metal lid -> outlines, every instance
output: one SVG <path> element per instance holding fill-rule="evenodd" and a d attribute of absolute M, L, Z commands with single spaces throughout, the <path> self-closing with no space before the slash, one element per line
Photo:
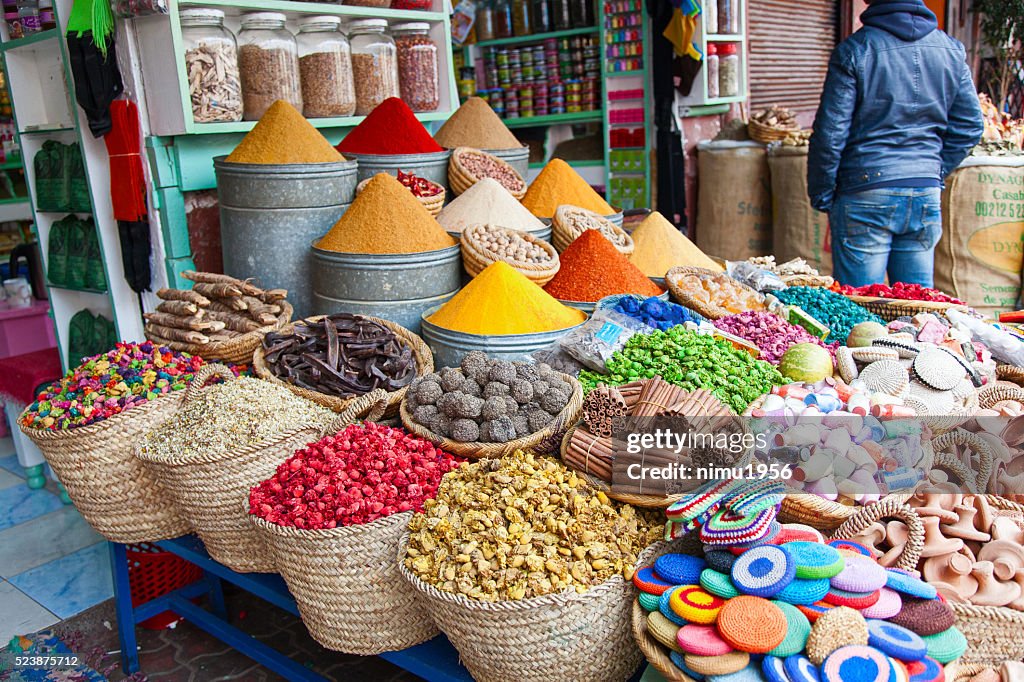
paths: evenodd
<path fill-rule="evenodd" d="M 349 30 L 370 29 L 386 29 L 388 25 L 387 20 L 383 19 L 370 18 L 366 19 L 360 19 L 352 20 L 349 24 Z"/>
<path fill-rule="evenodd" d="M 241 18 L 241 23 L 243 26 L 250 23 L 261 22 L 279 22 L 283 24 L 286 20 L 286 16 L 282 13 L 272 12 L 255 12 L 244 14 Z"/>
<path fill-rule="evenodd" d="M 225 16 L 223 11 L 215 8 L 195 7 L 191 7 L 180 10 L 179 15 L 179 19 L 184 21 L 193 20 L 201 20 L 205 19 L 210 20 L 216 19 L 223 20 Z"/>
<path fill-rule="evenodd" d="M 331 24 L 335 26 L 339 26 L 341 22 L 341 17 L 333 15 L 316 15 L 312 16 L 309 16 L 299 19 L 298 24 L 301 27 L 305 27 L 313 25 L 327 24 Z"/>
<path fill-rule="evenodd" d="M 411 31 L 416 30 L 425 31 L 429 31 L 430 27 L 430 24 L 426 22 L 407 22 L 398 24 L 392 26 L 392 29 L 396 31 Z"/>

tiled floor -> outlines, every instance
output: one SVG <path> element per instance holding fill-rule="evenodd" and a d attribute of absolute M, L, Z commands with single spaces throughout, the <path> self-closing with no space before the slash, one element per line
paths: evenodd
<path fill-rule="evenodd" d="M 0 647 L 15 635 L 36 631 L 82 612 L 112 597 L 113 593 L 108 548 L 104 540 L 89 527 L 75 509 L 62 503 L 55 485 L 51 480 L 44 489 L 32 490 L 25 483 L 23 470 L 17 461 L 10 438 L 0 439 L 0 615 Z"/>

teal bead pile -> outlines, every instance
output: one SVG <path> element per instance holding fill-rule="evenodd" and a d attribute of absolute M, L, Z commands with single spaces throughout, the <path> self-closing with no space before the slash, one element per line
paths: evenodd
<path fill-rule="evenodd" d="M 772 292 L 779 300 L 788 305 L 795 305 L 831 329 L 827 341 L 845 344 L 850 332 L 855 325 L 867 321 L 873 321 L 882 324 L 886 324 L 883 319 L 842 295 L 823 288 L 802 287 L 798 286 Z"/>

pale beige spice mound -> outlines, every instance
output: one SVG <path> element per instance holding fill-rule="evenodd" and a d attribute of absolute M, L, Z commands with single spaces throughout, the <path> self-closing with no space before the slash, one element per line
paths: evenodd
<path fill-rule="evenodd" d="M 470 147 L 483 150 L 519 149 L 524 146 L 505 125 L 485 100 L 478 97 L 471 97 L 455 111 L 434 136 L 435 141 L 443 147 L 450 149 L 461 147 Z"/>

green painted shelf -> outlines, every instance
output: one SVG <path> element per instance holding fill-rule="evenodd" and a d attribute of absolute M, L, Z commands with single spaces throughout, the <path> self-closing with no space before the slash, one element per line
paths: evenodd
<path fill-rule="evenodd" d="M 504 118 L 502 119 L 506 126 L 510 128 L 518 127 L 537 126 L 578 123 L 595 122 L 603 120 L 603 110 L 594 110 L 596 111 L 578 112 L 540 116 L 513 118 Z"/>
<path fill-rule="evenodd" d="M 30 201 L 28 197 L 10 197 L 0 199 L 0 205 L 26 204 Z"/>
<path fill-rule="evenodd" d="M 536 42 L 543 41 L 549 39 L 554 39 L 585 35 L 596 35 L 599 31 L 599 27 L 586 27 L 581 28 L 543 33 L 539 33 L 527 36 L 520 36 L 482 41 L 474 44 L 478 47 L 488 47 Z"/>
<path fill-rule="evenodd" d="M 209 134 L 222 133 L 234 133 L 247 132 L 255 126 L 256 121 L 240 121 L 238 122 L 212 123 L 194 123 L 191 127 L 191 133 Z M 306 120 L 317 128 L 340 128 L 356 126 L 364 120 L 365 116 L 353 116 L 349 117 L 314 118 Z M 417 117 L 421 122 L 444 121 L 451 115 L 447 112 L 417 113 Z"/>
<path fill-rule="evenodd" d="M 52 39 L 57 37 L 59 33 L 57 29 L 50 29 L 42 31 L 17 39 L 7 41 L 0 45 L 0 50 L 5 51 L 21 48 Z"/>
<path fill-rule="evenodd" d="M 187 5 L 194 6 L 213 6 L 221 9 L 236 8 L 241 11 L 263 11 L 290 12 L 304 14 L 353 16 L 363 18 L 369 17 L 401 20 L 442 21 L 448 17 L 447 13 L 419 10 L 403 10 L 370 8 L 352 5 L 331 4 L 319 2 L 297 2 L 289 0 L 188 0 Z"/>
<path fill-rule="evenodd" d="M 18 160 L 6 161 L 0 164 L 0 171 L 7 170 L 11 170 L 22 169 L 24 166 L 23 161 L 19 158 Z"/>
<path fill-rule="evenodd" d="M 645 75 L 647 71 L 643 70 L 633 70 L 635 71 L 630 71 L 614 72 L 606 73 L 606 77 L 609 78 L 627 77 Z"/>
<path fill-rule="evenodd" d="M 81 293 L 86 293 L 105 296 L 109 293 L 107 289 L 101 290 L 84 287 L 80 287 L 78 288 L 58 285 L 48 282 L 47 287 L 57 289 L 64 291 L 69 291 Z"/>
<path fill-rule="evenodd" d="M 604 167 L 605 163 L 603 159 L 591 159 L 589 160 L 571 160 L 566 162 L 572 167 L 577 168 Z M 538 169 L 542 168 L 547 164 L 544 162 L 535 162 L 529 164 L 529 168 L 534 169 Z"/>
<path fill-rule="evenodd" d="M 75 128 L 71 127 L 40 127 L 38 128 L 31 128 L 20 131 L 20 135 L 58 134 L 71 132 L 75 132 Z"/>

